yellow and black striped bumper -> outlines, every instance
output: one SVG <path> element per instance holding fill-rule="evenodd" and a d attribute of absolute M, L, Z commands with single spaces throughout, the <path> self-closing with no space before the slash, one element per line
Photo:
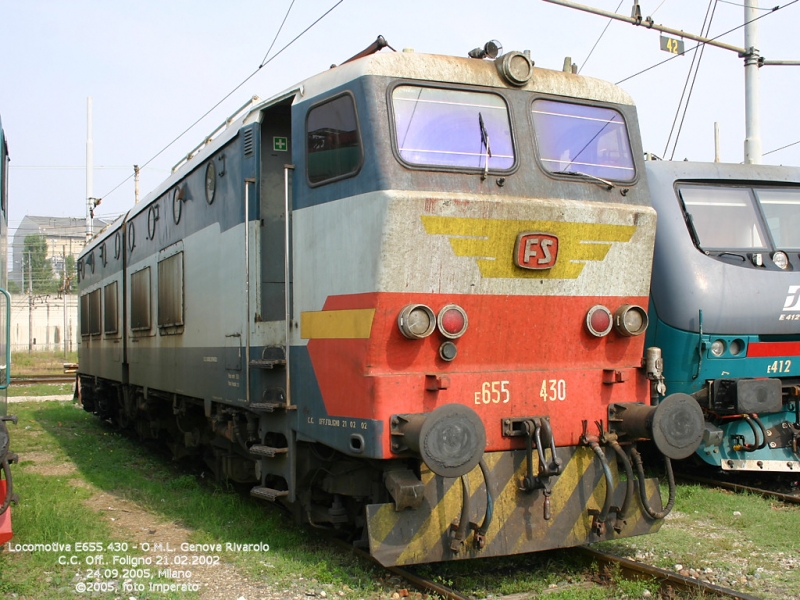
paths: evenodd
<path fill-rule="evenodd" d="M 663 520 L 654 520 L 641 510 L 637 482 L 625 522 L 617 521 L 615 511 L 609 514 L 604 531 L 599 533 L 592 528 L 593 516 L 602 508 L 606 493 L 606 484 L 601 463 L 588 447 L 558 448 L 558 455 L 565 465 L 561 475 L 550 477 L 549 519 L 545 517 L 547 511 L 544 490 L 528 492 L 519 490 L 520 482 L 527 472 L 526 454 L 523 450 L 484 454 L 494 492 L 494 517 L 486 533 L 484 546 L 480 549 L 471 530 L 457 553 L 450 549 L 454 532 L 453 523 L 458 521 L 462 507 L 462 486 L 457 479 L 444 478 L 433 473 L 423 463 L 421 477 L 424 486 L 424 500 L 419 508 L 396 511 L 394 504 L 368 505 L 367 522 L 371 554 L 385 566 L 412 564 L 515 554 L 581 545 L 587 543 L 657 532 Z M 476 467 L 468 476 L 470 495 L 470 521 L 481 524 L 486 510 L 486 489 L 480 469 Z M 621 507 L 627 486 L 620 478 L 613 452 L 609 448 L 606 453 L 615 484 L 612 507 Z M 646 484 L 647 495 L 654 512 L 662 509 L 657 479 L 647 479 Z M 538 472 L 538 464 L 533 465 L 534 474 Z"/>

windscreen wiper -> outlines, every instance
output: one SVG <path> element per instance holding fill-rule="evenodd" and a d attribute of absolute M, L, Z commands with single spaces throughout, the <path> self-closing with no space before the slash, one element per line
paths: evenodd
<path fill-rule="evenodd" d="M 583 177 L 606 188 L 608 190 L 612 190 L 615 186 L 614 184 L 604 179 L 595 176 L 590 174 L 579 171 L 556 171 L 553 173 L 558 174 L 567 175 L 579 177 Z"/>
<path fill-rule="evenodd" d="M 488 178 L 489 158 L 492 156 L 488 131 L 485 126 L 481 113 L 479 111 L 479 124 L 481 136 L 481 145 L 486 148 L 484 172 L 482 178 L 484 180 Z"/>

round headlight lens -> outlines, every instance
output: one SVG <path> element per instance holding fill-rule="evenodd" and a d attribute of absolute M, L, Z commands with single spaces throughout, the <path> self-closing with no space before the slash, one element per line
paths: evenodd
<path fill-rule="evenodd" d="M 772 255 L 773 263 L 778 267 L 783 270 L 787 269 L 789 265 L 788 257 L 785 253 L 781 251 L 777 251 Z"/>
<path fill-rule="evenodd" d="M 468 323 L 468 319 L 465 311 L 459 305 L 451 304 L 442 308 L 438 314 L 437 321 L 440 332 L 447 338 L 454 339 L 463 335 L 467 329 Z"/>
<path fill-rule="evenodd" d="M 421 304 L 410 304 L 403 308 L 398 317 L 398 326 L 404 336 L 410 339 L 421 339 L 428 336 L 434 331 L 436 324 L 435 316 L 431 308 Z"/>
<path fill-rule="evenodd" d="M 595 305 L 587 312 L 586 319 L 586 323 L 587 327 L 592 334 L 597 337 L 603 337 L 609 333 L 612 327 L 612 316 L 609 309 L 602 305 Z"/>
<path fill-rule="evenodd" d="M 644 309 L 636 305 L 630 305 L 626 304 L 619 307 L 616 311 L 614 317 L 614 327 L 620 335 L 627 336 L 635 336 L 643 334 L 648 326 L 648 318 Z"/>
<path fill-rule="evenodd" d="M 729 347 L 729 351 L 733 356 L 737 356 L 743 352 L 744 348 L 744 341 L 740 339 L 735 340 L 731 341 Z"/>
<path fill-rule="evenodd" d="M 726 346 L 724 341 L 720 339 L 714 341 L 711 345 L 711 352 L 714 356 L 718 357 L 722 355 L 725 351 Z"/>

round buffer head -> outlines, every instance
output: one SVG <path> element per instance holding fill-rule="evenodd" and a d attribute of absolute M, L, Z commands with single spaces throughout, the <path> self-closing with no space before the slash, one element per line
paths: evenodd
<path fill-rule="evenodd" d="M 704 429 L 704 418 L 702 410 L 696 400 L 687 394 L 676 393 L 670 395 L 658 404 L 652 416 L 652 438 L 658 449 L 666 456 L 672 459 L 683 459 L 692 455 L 700 445 Z"/>
<path fill-rule="evenodd" d="M 420 455 L 427 466 L 435 473 L 444 477 L 459 477 L 471 471 L 481 461 L 486 445 L 486 436 L 484 426 L 476 412 L 467 406 L 456 404 L 447 404 L 437 408 L 427 416 L 421 428 L 419 441 Z"/>

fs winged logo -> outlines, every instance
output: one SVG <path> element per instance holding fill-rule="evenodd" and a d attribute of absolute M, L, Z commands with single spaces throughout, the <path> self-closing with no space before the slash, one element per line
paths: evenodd
<path fill-rule="evenodd" d="M 421 219 L 427 233 L 433 235 L 447 235 L 455 255 L 463 257 L 475 257 L 482 276 L 486 278 L 524 278 L 577 279 L 587 261 L 603 261 L 614 242 L 629 242 L 636 230 L 636 226 L 550 221 L 527 221 L 449 217 L 422 215 Z"/>

